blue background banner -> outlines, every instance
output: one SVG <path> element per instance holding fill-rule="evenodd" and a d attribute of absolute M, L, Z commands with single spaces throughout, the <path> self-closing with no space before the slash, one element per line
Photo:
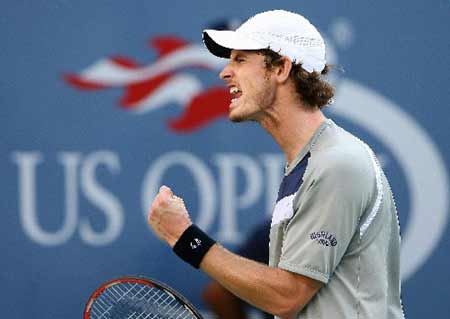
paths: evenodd
<path fill-rule="evenodd" d="M 209 278 L 182 262 L 150 232 L 146 222 L 147 207 L 161 184 L 168 184 L 184 199 L 196 223 L 230 249 L 236 249 L 253 227 L 270 215 L 284 167 L 284 157 L 271 138 L 253 123 L 233 124 L 226 119 L 229 96 L 218 74 L 227 61 L 209 55 L 201 44 L 201 30 L 212 27 L 232 27 L 255 13 L 270 9 L 281 8 L 301 13 L 320 29 L 328 45 L 328 61 L 344 69 L 335 71 L 331 79 L 337 90 L 335 102 L 326 112 L 327 116 L 368 142 L 376 152 L 393 187 L 402 227 L 402 256 L 403 301 L 407 318 L 448 317 L 450 294 L 449 215 L 450 119 L 450 37 L 450 2 L 446 0 L 426 1 L 278 1 L 275 8 L 273 1 L 66 1 L 19 1 L 3 0 L 0 21 L 0 133 L 0 208 L 3 218 L 0 228 L 0 280 L 3 285 L 0 307 L 4 318 L 80 318 L 89 294 L 100 284 L 114 277 L 133 274 L 154 277 L 178 289 L 207 316 L 208 312 L 201 300 L 201 291 Z"/>

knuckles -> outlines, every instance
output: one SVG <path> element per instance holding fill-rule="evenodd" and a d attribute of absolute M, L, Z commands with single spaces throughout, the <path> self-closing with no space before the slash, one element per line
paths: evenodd
<path fill-rule="evenodd" d="M 170 189 L 165 187 L 162 187 L 159 192 L 154 199 L 149 209 L 147 219 L 148 223 L 156 230 L 161 223 L 166 224 L 166 223 L 170 224 L 177 223 L 180 219 L 183 220 L 187 217 L 188 220 L 190 220 L 189 215 L 185 206 L 183 199 L 179 197 L 174 195 Z M 186 217 L 181 217 L 184 215 Z"/>

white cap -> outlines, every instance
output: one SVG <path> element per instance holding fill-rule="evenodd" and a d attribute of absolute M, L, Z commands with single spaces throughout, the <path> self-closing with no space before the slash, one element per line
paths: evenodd
<path fill-rule="evenodd" d="M 320 73 L 324 68 L 326 63 L 325 56 L 325 44 L 323 39 L 318 31 L 307 19 L 300 15 L 295 13 L 283 10 L 273 10 L 257 14 L 249 19 L 244 23 L 235 31 L 212 30 L 208 29 L 203 31 L 203 41 L 208 50 L 213 54 L 219 57 L 229 58 L 232 50 L 250 50 L 269 49 L 283 56 L 287 56 L 294 64 L 302 63 L 302 68 L 309 72 L 316 71 Z"/>

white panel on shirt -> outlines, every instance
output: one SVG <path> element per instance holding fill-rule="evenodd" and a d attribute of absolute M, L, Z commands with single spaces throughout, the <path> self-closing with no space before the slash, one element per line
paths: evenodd
<path fill-rule="evenodd" d="M 284 220 L 289 219 L 293 216 L 294 212 L 293 202 L 295 197 L 296 193 L 293 194 L 285 197 L 278 201 L 276 204 L 273 212 L 271 226 L 277 225 L 278 224 Z"/>
<path fill-rule="evenodd" d="M 379 165 L 375 155 L 368 145 L 364 144 L 365 147 L 370 156 L 375 173 L 376 179 L 377 197 L 376 197 L 374 205 L 371 211 L 363 223 L 360 228 L 360 237 L 363 237 L 368 228 L 380 210 L 381 204 L 383 197 L 383 184 L 382 180 L 381 169 Z"/>

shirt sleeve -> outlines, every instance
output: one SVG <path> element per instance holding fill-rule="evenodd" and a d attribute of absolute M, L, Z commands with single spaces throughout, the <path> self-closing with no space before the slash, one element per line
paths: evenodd
<path fill-rule="evenodd" d="M 286 225 L 280 260 L 278 267 L 293 272 L 327 283 L 340 262 L 357 230 L 360 219 L 369 204 L 375 184 L 374 173 L 370 166 L 364 161 L 357 162 L 345 156 L 321 161 L 323 168 L 317 169 L 306 176 L 301 189 L 294 199 L 294 215 Z"/>

